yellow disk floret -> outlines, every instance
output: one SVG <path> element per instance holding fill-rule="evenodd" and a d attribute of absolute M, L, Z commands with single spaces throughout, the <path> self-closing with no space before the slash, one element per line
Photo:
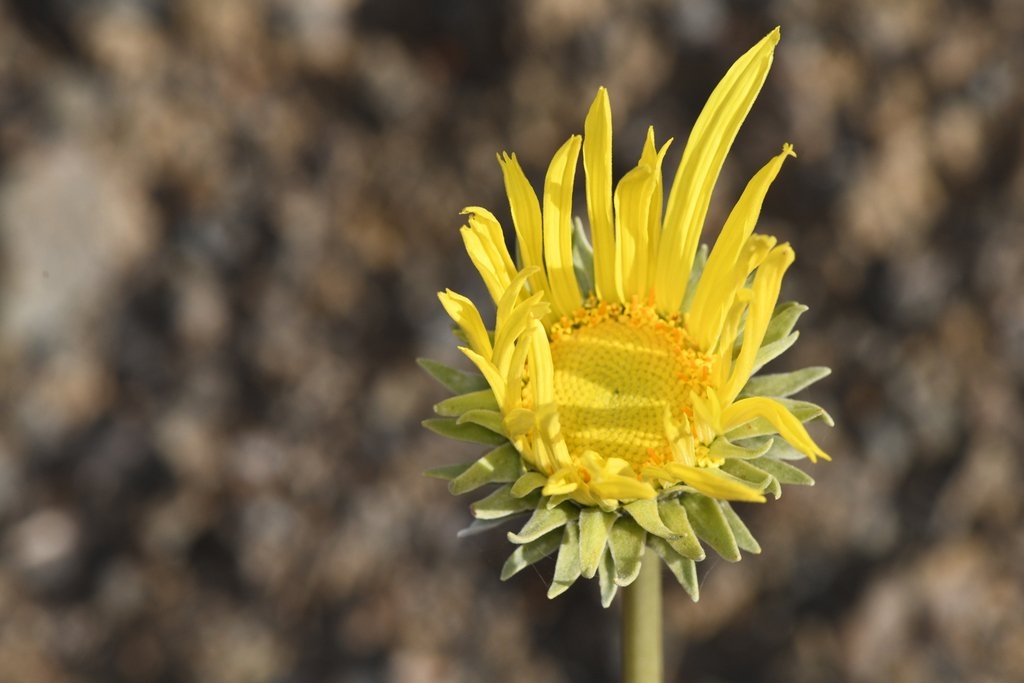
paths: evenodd
<path fill-rule="evenodd" d="M 711 373 L 712 358 L 693 347 L 679 319 L 664 319 L 651 305 L 638 302 L 636 298 L 626 305 L 594 302 L 552 327 L 551 349 L 554 372 L 554 397 L 560 418 L 562 435 L 572 456 L 579 457 L 589 449 L 607 458 L 619 458 L 628 462 L 637 475 L 641 475 L 646 467 L 673 461 L 674 444 L 682 430 L 684 438 L 690 436 L 693 420 L 692 396 L 705 397 Z"/>

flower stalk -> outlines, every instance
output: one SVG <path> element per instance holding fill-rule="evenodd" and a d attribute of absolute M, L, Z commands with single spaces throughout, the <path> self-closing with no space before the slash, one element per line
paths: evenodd
<path fill-rule="evenodd" d="M 622 629 L 623 683 L 662 683 L 664 679 L 662 616 L 662 581 L 660 560 L 648 552 L 642 563 L 640 573 L 635 581 L 623 590 Z"/>

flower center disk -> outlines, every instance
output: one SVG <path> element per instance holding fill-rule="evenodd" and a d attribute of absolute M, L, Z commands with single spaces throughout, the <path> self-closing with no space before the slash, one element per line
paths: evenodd
<path fill-rule="evenodd" d="M 638 475 L 646 465 L 657 465 L 673 459 L 672 441 L 682 432 L 689 437 L 694 418 L 691 403 L 692 395 L 705 396 L 711 372 L 711 358 L 693 347 L 680 320 L 662 318 L 652 306 L 634 302 L 625 306 L 614 304 L 591 304 L 553 326 L 551 347 L 554 370 L 554 392 L 562 433 L 570 454 L 579 458 L 588 449 L 606 458 L 618 457 L 628 462 Z"/>

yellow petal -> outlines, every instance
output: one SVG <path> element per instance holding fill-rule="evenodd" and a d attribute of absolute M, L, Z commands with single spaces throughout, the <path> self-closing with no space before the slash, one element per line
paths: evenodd
<path fill-rule="evenodd" d="M 576 166 L 581 144 L 581 136 L 572 136 L 554 155 L 546 175 L 543 202 L 543 228 L 544 256 L 554 313 L 558 316 L 570 314 L 579 307 L 582 302 L 573 264 L 571 239 L 572 227 L 572 197 Z"/>
<path fill-rule="evenodd" d="M 731 403 L 739 393 L 750 377 L 757 353 L 762 343 L 778 299 L 784 274 L 795 258 L 793 250 L 787 243 L 775 248 L 758 268 L 752 288 L 753 297 L 747 313 L 741 349 L 733 365 L 731 373 L 725 386 L 722 391 L 722 398 L 725 403 Z"/>
<path fill-rule="evenodd" d="M 725 158 L 740 127 L 762 86 L 772 62 L 774 48 L 781 32 L 777 28 L 736 61 L 715 89 L 697 120 L 686 146 L 669 195 L 657 268 L 656 286 L 657 304 L 662 312 L 671 314 L 678 311 L 684 296 L 688 273 L 691 267 L 714 186 Z"/>
<path fill-rule="evenodd" d="M 760 417 L 766 419 L 788 443 L 806 455 L 813 461 L 820 457 L 826 460 L 831 459 L 813 440 L 799 420 L 780 403 L 772 399 L 764 397 L 752 397 L 739 400 L 723 410 L 722 421 L 723 432 L 726 432 Z"/>
<path fill-rule="evenodd" d="M 516 233 L 521 267 L 537 266 L 539 270 L 530 276 L 529 283 L 532 292 L 549 291 L 547 280 L 543 267 L 543 243 L 541 210 L 536 194 L 526 178 L 515 155 L 504 154 L 498 157 L 502 170 L 514 226 Z"/>
<path fill-rule="evenodd" d="M 701 330 L 697 344 L 707 348 L 719 336 L 721 321 L 711 322 L 723 314 L 723 298 L 744 281 L 750 272 L 737 271 L 737 265 L 744 254 L 744 247 L 749 244 L 765 196 L 771 183 L 777 175 L 786 157 L 792 154 L 792 146 L 785 145 L 783 151 L 762 168 L 751 180 L 731 212 L 708 258 L 707 263 L 699 281 L 690 311 L 694 329 Z M 731 301 L 724 301 L 725 310 L 731 305 Z M 762 255 L 767 256 L 767 248 Z"/>
<path fill-rule="evenodd" d="M 612 124 L 610 104 L 606 89 L 601 86 L 587 116 L 584 129 L 583 161 L 586 178 L 586 188 L 587 204 L 594 255 L 595 286 L 597 297 L 604 301 L 615 301 L 616 292 L 614 276 L 615 271 L 612 196 Z"/>
<path fill-rule="evenodd" d="M 765 502 L 766 499 L 762 492 L 714 468 L 703 468 L 687 466 L 681 463 L 669 463 L 663 468 L 668 472 L 687 485 L 713 498 L 721 500 L 727 500 L 751 502 Z"/>
<path fill-rule="evenodd" d="M 438 294 L 439 299 L 448 314 L 464 333 L 472 349 L 489 360 L 493 354 L 490 340 L 480 314 L 471 300 L 450 290 Z"/>

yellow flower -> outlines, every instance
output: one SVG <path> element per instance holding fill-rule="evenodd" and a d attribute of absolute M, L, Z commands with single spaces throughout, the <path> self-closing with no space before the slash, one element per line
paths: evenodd
<path fill-rule="evenodd" d="M 558 549 L 553 596 L 580 577 L 601 573 L 604 602 L 634 579 L 645 546 L 659 553 L 696 600 L 694 561 L 704 558 L 699 537 L 729 559 L 739 559 L 739 549 L 760 550 L 727 501 L 763 502 L 767 491 L 778 497 L 781 483 L 811 483 L 810 478 L 783 460 L 828 458 L 803 427 L 804 420 L 829 418 L 820 407 L 786 398 L 829 372 L 825 367 L 751 378 L 759 369 L 796 341 L 792 329 L 803 306 L 777 303 L 784 274 L 795 258 L 792 248 L 754 230 L 765 194 L 793 150 L 789 143 L 753 177 L 735 205 L 710 252 L 698 246 L 713 187 L 725 157 L 768 72 L 780 33 L 777 28 L 738 60 L 715 89 L 693 129 L 665 202 L 661 167 L 670 143 L 658 146 L 650 129 L 637 165 L 612 188 L 612 115 L 607 91 L 600 88 L 585 120 L 584 136 L 574 135 L 553 155 L 539 200 L 514 155 L 499 156 L 517 240 L 516 259 L 507 251 L 501 226 L 489 210 L 470 206 L 461 236 L 497 308 L 493 328 L 489 330 L 474 302 L 448 289 L 438 296 L 466 345 L 459 347 L 480 373 L 463 373 L 428 361 L 423 365 L 458 395 L 435 407 L 442 418 L 425 423 L 442 434 L 495 444 L 496 448 L 474 464 L 438 470 L 457 494 L 490 482 L 503 485 L 472 508 L 484 527 L 518 512 L 534 512 L 524 528 L 509 538 L 519 545 L 502 574 L 509 575 Z M 573 216 L 572 200 L 579 155 L 583 156 L 589 234 Z"/>

